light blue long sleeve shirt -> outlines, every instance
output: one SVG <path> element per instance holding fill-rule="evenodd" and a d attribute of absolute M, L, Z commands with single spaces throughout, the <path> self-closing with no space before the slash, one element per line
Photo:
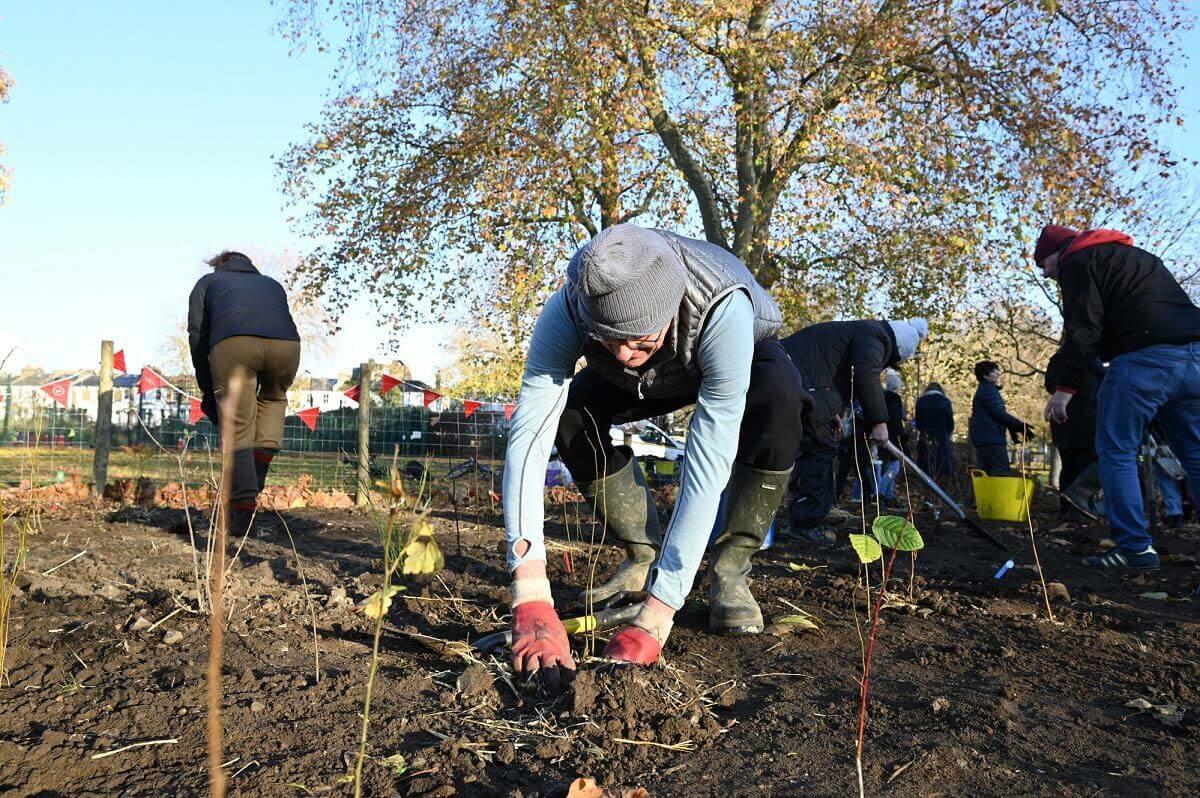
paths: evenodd
<path fill-rule="evenodd" d="M 651 593 L 672 608 L 680 609 L 692 585 L 716 519 L 720 498 L 728 480 L 738 443 L 755 344 L 753 304 L 744 292 L 737 291 L 722 299 L 711 312 L 699 341 L 696 360 L 702 379 L 688 435 L 675 510 L 664 536 L 662 551 L 651 581 Z M 552 295 L 535 326 L 511 428 L 503 480 L 503 500 L 510 570 L 529 560 L 545 560 L 544 521 L 544 475 L 560 417 L 565 406 L 569 385 L 584 342 L 568 314 L 564 290 Z M 529 542 L 528 552 L 519 557 L 513 548 L 522 540 Z"/>

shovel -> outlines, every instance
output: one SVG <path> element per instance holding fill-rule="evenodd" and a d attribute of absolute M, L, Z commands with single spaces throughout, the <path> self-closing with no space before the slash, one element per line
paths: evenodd
<path fill-rule="evenodd" d="M 1010 553 L 1009 548 L 1001 541 L 968 516 L 965 511 L 942 490 L 933 479 L 918 467 L 914 461 L 910 458 L 889 439 L 882 444 L 891 454 L 903 462 L 918 478 L 929 489 L 974 533 L 1005 553 Z"/>

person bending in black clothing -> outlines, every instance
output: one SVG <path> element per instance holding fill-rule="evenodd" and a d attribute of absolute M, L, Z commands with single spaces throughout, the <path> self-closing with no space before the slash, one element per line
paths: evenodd
<path fill-rule="evenodd" d="M 844 408 L 857 401 L 862 410 L 862 422 L 853 426 L 854 439 L 869 436 L 877 442 L 888 441 L 888 413 L 880 378 L 882 371 L 912 356 L 928 332 L 928 324 L 923 318 L 889 322 L 870 320 L 828 322 L 807 327 L 782 340 L 783 346 L 805 379 L 806 388 L 815 401 L 791 480 L 793 499 L 789 511 L 792 534 L 818 544 L 830 542 L 819 527 L 836 501 L 833 491 L 833 461 L 838 451 L 837 419 Z M 871 465 L 867 462 L 863 474 L 871 474 Z"/>

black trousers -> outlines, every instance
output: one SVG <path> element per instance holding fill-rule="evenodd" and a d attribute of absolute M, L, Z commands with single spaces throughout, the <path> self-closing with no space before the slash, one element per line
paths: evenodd
<path fill-rule="evenodd" d="M 699 396 L 696 392 L 676 397 L 642 399 L 605 379 L 594 369 L 587 366 L 574 376 L 557 430 L 556 443 L 561 458 L 576 480 L 586 482 L 615 473 L 629 461 L 613 446 L 609 430 L 612 425 L 663 415 L 694 404 Z M 801 376 L 777 339 L 767 339 L 756 343 L 735 462 L 749 467 L 781 472 L 793 466 L 802 439 L 805 413 L 812 401 L 804 390 Z"/>
<path fill-rule="evenodd" d="M 865 499 L 870 500 L 875 496 L 876 488 L 871 453 L 867 443 L 866 433 L 862 429 L 862 425 L 858 425 L 856 440 L 847 437 L 842 440 L 838 455 L 839 464 L 835 489 L 835 502 L 841 499 L 851 477 L 859 479 L 862 485 L 861 490 Z M 857 454 L 855 450 L 855 440 L 857 444 Z"/>
<path fill-rule="evenodd" d="M 839 448 L 837 443 L 824 437 L 806 436 L 795 464 L 789 486 L 792 493 L 792 502 L 788 512 L 793 527 L 803 529 L 816 528 L 824 519 L 836 502 L 834 466 L 838 456 Z"/>
<path fill-rule="evenodd" d="M 953 472 L 953 449 L 950 434 L 943 430 L 920 432 L 917 449 L 917 461 L 920 468 L 927 474 L 944 486 L 947 480 L 951 479 Z"/>
<path fill-rule="evenodd" d="M 1011 466 L 1006 445 L 1001 444 L 982 446 L 975 446 L 976 461 L 977 467 L 983 470 L 990 476 L 1011 476 Z"/>
<path fill-rule="evenodd" d="M 1060 490 L 1066 490 L 1088 467 L 1097 462 L 1098 458 L 1094 447 L 1059 447 L 1058 451 L 1061 464 L 1061 469 L 1059 479 Z M 1067 512 L 1071 511 L 1071 505 L 1060 497 L 1060 511 Z"/>

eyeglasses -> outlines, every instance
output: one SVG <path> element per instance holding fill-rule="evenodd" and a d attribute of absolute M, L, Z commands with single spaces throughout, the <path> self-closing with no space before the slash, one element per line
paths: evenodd
<path fill-rule="evenodd" d="M 611 350 L 623 346 L 635 350 L 651 352 L 655 350 L 662 341 L 669 327 L 669 325 L 654 335 L 630 339 L 620 339 L 606 338 L 594 333 L 589 334 L 590 338 L 606 348 Z"/>

